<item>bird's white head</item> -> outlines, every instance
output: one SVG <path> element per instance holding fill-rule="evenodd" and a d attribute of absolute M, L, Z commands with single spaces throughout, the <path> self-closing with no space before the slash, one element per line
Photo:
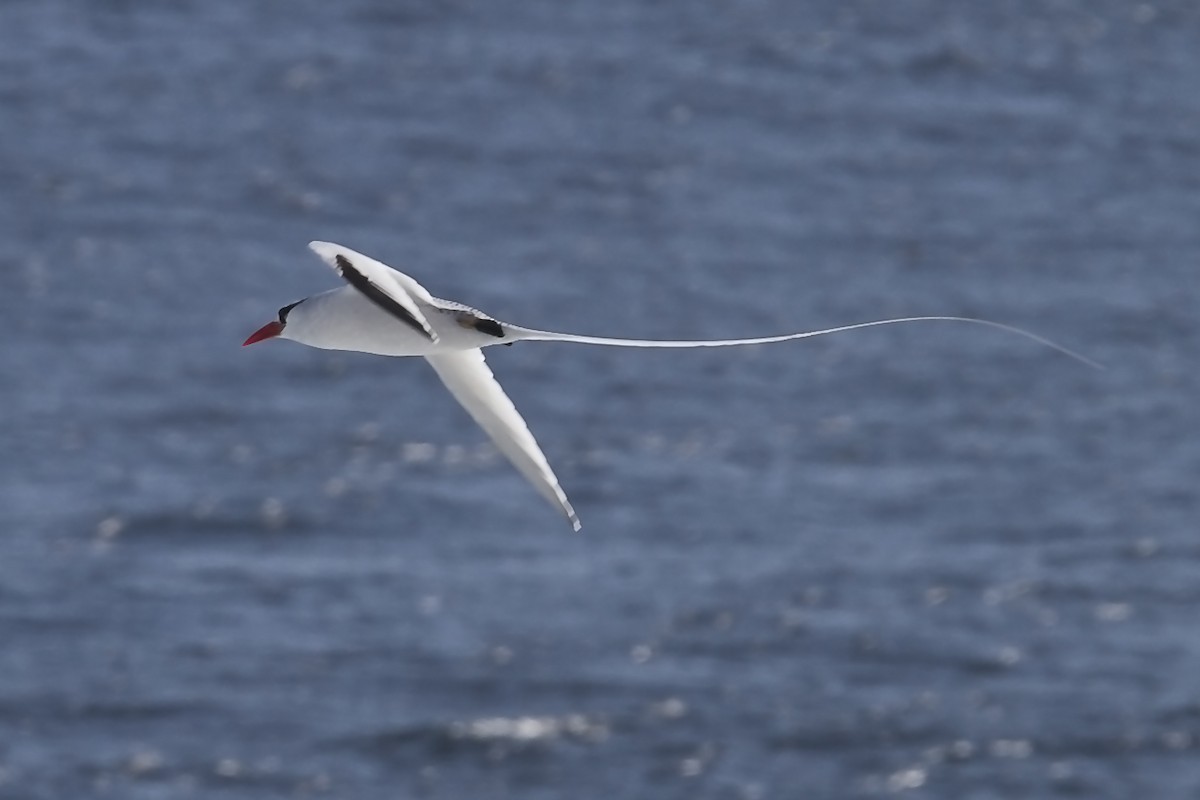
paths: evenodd
<path fill-rule="evenodd" d="M 247 346 L 265 340 L 282 336 L 287 326 L 290 313 L 296 306 L 305 301 L 301 300 L 280 308 L 278 314 L 278 319 L 270 322 L 260 328 L 248 337 L 242 346 Z"/>

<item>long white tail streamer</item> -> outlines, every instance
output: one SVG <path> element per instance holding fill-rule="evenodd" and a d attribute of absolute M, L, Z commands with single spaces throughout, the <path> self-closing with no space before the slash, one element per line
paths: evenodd
<path fill-rule="evenodd" d="M 604 337 L 599 337 L 531 329 L 504 323 L 505 332 L 511 335 L 513 340 L 546 341 L 557 341 L 606 346 L 646 348 L 691 348 L 741 346 L 773 343 L 808 338 L 855 330 L 894 324 L 931 321 L 941 321 L 967 323 L 989 327 L 1023 337 L 1096 369 L 1105 369 L 1099 363 L 1073 350 L 1032 332 L 1001 323 L 976 318 L 956 316 L 916 316 L 870 321 L 817 330 L 771 336 L 735 339 L 707 340 L 652 340 Z"/>

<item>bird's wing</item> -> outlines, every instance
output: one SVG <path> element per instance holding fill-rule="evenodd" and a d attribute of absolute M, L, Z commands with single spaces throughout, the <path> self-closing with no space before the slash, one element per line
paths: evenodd
<path fill-rule="evenodd" d="M 499 449 L 550 503 L 561 510 L 577 532 L 581 524 L 545 457 L 523 419 L 486 364 L 481 349 L 461 350 L 425 356 L 445 385 L 469 414 L 487 433 Z"/>
<path fill-rule="evenodd" d="M 438 337 L 420 308 L 420 303 L 431 304 L 433 299 L 429 293 L 414 280 L 384 264 L 343 246 L 328 242 L 312 241 L 309 246 L 345 280 L 375 304 L 424 335 L 432 342 L 437 343 Z"/>
<path fill-rule="evenodd" d="M 1024 337 L 1097 369 L 1103 369 L 1098 363 L 1072 350 L 1031 332 L 1001 323 L 976 318 L 953 316 L 919 316 L 878 320 L 817 330 L 762 337 L 734 339 L 706 340 L 648 340 L 589 336 L 524 328 L 503 322 L 503 330 L 509 341 L 557 341 L 609 346 L 645 348 L 699 348 L 765 344 L 807 338 L 866 328 L 903 323 L 934 321 L 968 323 L 989 327 Z"/>

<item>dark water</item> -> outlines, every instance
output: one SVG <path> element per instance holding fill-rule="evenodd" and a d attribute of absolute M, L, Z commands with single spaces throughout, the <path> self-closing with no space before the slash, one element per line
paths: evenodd
<path fill-rule="evenodd" d="M 151 3 L 9 0 L 0 7 L 0 376 L 0 797 L 673 798 L 1179 798 L 1200 796 L 1200 544 L 1197 534 L 1200 200 L 1200 13 L 1189 0 L 1170 2 L 533 2 Z M 747 336 L 912 313 L 974 314 L 1032 328 L 1107 363 L 1103 374 L 997 332 L 931 324 L 737 351 L 657 353 L 532 344 L 491 352 L 492 365 L 536 432 L 586 524 L 578 537 L 495 454 L 422 363 L 239 342 L 284 304 L 337 282 L 304 247 L 313 238 L 337 240 L 405 268 L 434 291 L 523 324 L 621 336 Z"/>

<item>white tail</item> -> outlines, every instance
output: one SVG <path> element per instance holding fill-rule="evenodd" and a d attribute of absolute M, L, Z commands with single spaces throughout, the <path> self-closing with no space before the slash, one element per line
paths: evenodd
<path fill-rule="evenodd" d="M 536 330 L 504 323 L 505 332 L 514 341 L 526 340 L 535 341 L 557 341 L 606 346 L 643 348 L 687 348 L 720 347 L 767 344 L 814 337 L 866 328 L 903 323 L 938 321 L 976 324 L 996 329 L 1026 338 L 1096 369 L 1104 369 L 1100 364 L 1072 350 L 1034 333 L 1005 324 L 982 319 L 954 316 L 917 316 L 870 321 L 817 330 L 771 336 L 735 339 L 707 340 L 650 340 L 588 336 L 566 333 Z"/>

